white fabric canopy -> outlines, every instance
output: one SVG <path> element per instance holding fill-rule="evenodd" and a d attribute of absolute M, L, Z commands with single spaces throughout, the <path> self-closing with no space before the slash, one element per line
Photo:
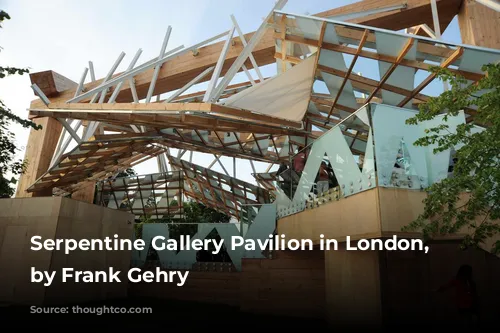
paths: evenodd
<path fill-rule="evenodd" d="M 240 92 L 228 98 L 224 101 L 224 105 L 247 110 L 293 121 L 301 121 L 306 113 L 309 101 L 313 79 L 313 74 L 316 56 L 313 55 L 303 61 L 285 72 L 281 74 Z"/>

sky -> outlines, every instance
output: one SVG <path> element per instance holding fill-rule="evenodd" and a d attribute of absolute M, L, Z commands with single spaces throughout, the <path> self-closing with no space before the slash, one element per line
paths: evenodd
<path fill-rule="evenodd" d="M 33 72 L 52 70 L 78 83 L 87 62 L 93 61 L 96 78 L 104 77 L 122 51 L 127 54 L 115 73 L 125 70 L 138 49 L 143 49 L 138 65 L 157 56 L 169 24 L 172 29 L 167 51 L 181 45 L 187 47 L 230 29 L 232 25 L 230 14 L 234 15 L 243 33 L 255 32 L 274 5 L 274 0 L 162 0 L 93 0 L 79 1 L 57 0 L 0 0 L 0 9 L 10 14 L 11 20 L 5 21 L 0 32 L 0 66 L 10 66 L 28 68 Z M 22 117 L 27 117 L 27 108 L 36 97 L 31 89 L 28 75 L 8 77 L 0 80 L 0 97 L 13 112 Z M 357 2 L 357 0 L 289 0 L 283 10 L 292 13 L 310 15 L 330 9 Z M 443 40 L 454 43 L 461 43 L 456 17 L 442 36 Z M 237 178 L 255 183 L 248 161 L 237 161 Z M 23 158 L 29 131 L 15 124 L 16 140 L 20 149 L 18 157 Z M 157 173 L 156 158 L 134 168 L 140 174 Z M 193 159 L 195 163 L 206 166 L 214 159 L 209 156 L 197 153 Z M 368 77 L 374 76 L 370 65 L 355 69 Z M 275 75 L 275 66 L 267 66 L 262 70 L 264 77 Z M 232 175 L 232 161 L 225 159 L 226 170 Z M 257 172 L 263 172 L 268 165 L 257 162 Z M 435 95 L 432 84 L 424 93 Z M 248 80 L 240 75 L 231 83 Z M 217 163 L 212 169 L 223 172 Z M 187 92 L 204 90 L 198 87 Z"/>

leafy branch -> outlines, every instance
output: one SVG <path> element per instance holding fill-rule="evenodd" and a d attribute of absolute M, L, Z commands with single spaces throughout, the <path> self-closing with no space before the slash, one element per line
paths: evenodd
<path fill-rule="evenodd" d="M 41 126 L 29 120 L 23 119 L 12 112 L 1 99 L 0 102 L 0 198 L 11 197 L 14 193 L 13 185 L 17 182 L 15 177 L 23 173 L 26 169 L 28 161 L 16 160 L 15 155 L 18 151 L 15 141 L 15 134 L 11 131 L 12 123 L 17 123 L 26 128 L 33 128 L 35 131 L 41 129 Z M 22 75 L 30 72 L 28 69 L 23 69 L 12 67 L 8 67 L 0 66 L 0 79 L 12 75 Z M 0 27 L 2 22 L 11 18 L 5 11 L 0 10 Z M 9 173 L 13 175 L 9 180 L 7 175 Z"/>
<path fill-rule="evenodd" d="M 424 211 L 418 218 L 403 229 L 405 231 L 422 231 L 425 238 L 467 231 L 467 235 L 464 240 L 463 247 L 482 245 L 493 237 L 500 235 L 500 162 L 500 64 L 488 64 L 481 69 L 488 74 L 475 84 L 470 84 L 463 77 L 443 68 L 431 68 L 437 77 L 450 83 L 451 88 L 437 97 L 430 98 L 427 103 L 420 105 L 420 112 L 412 118 L 407 120 L 407 124 L 418 124 L 432 119 L 441 114 L 445 121 L 450 117 L 458 115 L 460 111 L 465 110 L 474 115 L 474 121 L 457 126 L 456 132 L 451 132 L 445 123 L 426 130 L 426 135 L 416 141 L 414 145 L 423 147 L 436 145 L 432 152 L 437 153 L 454 149 L 456 160 L 453 171 L 453 176 L 433 184 L 427 189 L 428 195 L 424 201 Z M 493 253 L 500 254 L 500 241 L 495 241 L 491 249 Z M 482 130 L 477 130 L 476 124 L 482 124 Z"/>

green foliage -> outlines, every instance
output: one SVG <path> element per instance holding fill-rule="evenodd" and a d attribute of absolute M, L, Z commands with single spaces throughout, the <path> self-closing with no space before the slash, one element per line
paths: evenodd
<path fill-rule="evenodd" d="M 2 27 L 1 23 L 5 20 L 11 19 L 11 16 L 10 18 L 9 14 L 2 10 L 0 10 L 0 28 L 2 28 Z"/>
<path fill-rule="evenodd" d="M 451 89 L 421 105 L 419 113 L 413 118 L 408 120 L 409 125 L 432 119 L 440 114 L 444 114 L 444 118 L 457 115 L 460 110 L 477 107 L 474 122 L 486 129 L 481 132 L 472 132 L 473 123 L 463 124 L 457 127 L 456 133 L 450 131 L 445 123 L 427 130 L 426 135 L 414 143 L 419 146 L 427 146 L 436 144 L 435 153 L 462 145 L 456 152 L 456 161 L 453 172 L 453 176 L 431 186 L 427 189 L 428 195 L 424 201 L 425 207 L 424 212 L 413 222 L 402 230 L 409 231 L 422 230 L 426 238 L 436 235 L 444 235 L 454 233 L 463 228 L 468 228 L 472 233 L 464 240 L 463 247 L 477 246 L 500 233 L 500 163 L 500 64 L 490 64 L 482 67 L 488 74 L 476 84 L 469 85 L 465 79 L 445 69 L 437 68 L 433 69 L 442 80 L 450 83 Z M 491 249 L 493 253 L 500 253 L 500 241 L 497 241 Z"/>
<path fill-rule="evenodd" d="M 174 221 L 171 217 L 168 216 L 161 219 L 155 219 L 150 215 L 144 215 L 140 217 L 139 222 L 135 224 L 135 233 L 137 238 L 142 238 L 142 228 L 145 223 L 169 223 L 170 237 L 178 240 L 181 235 L 194 235 L 197 231 L 196 223 L 227 223 L 230 221 L 230 217 L 215 210 L 193 201 L 183 203 L 184 211 L 182 218 Z M 154 201 L 150 198 L 148 198 L 144 208 L 154 207 Z M 178 204 L 176 200 L 172 200 L 169 206 L 177 206 Z"/>
<path fill-rule="evenodd" d="M 230 219 L 228 215 L 219 212 L 215 210 L 205 206 L 197 202 L 192 201 L 190 202 L 184 202 L 184 223 L 228 223 Z"/>
<path fill-rule="evenodd" d="M 184 208 L 184 214 L 183 218 L 180 222 L 184 224 L 173 224 L 169 226 L 170 238 L 179 240 L 181 235 L 189 235 L 194 236 L 197 232 L 197 223 L 227 223 L 230 221 L 230 217 L 215 210 L 193 201 L 189 202 L 184 202 L 183 206 Z M 218 239 L 218 235 L 214 230 L 206 237 L 210 239 Z M 177 205 L 176 201 L 174 205 Z"/>
<path fill-rule="evenodd" d="M 161 219 L 154 219 L 149 215 L 144 215 L 140 217 L 139 222 L 134 225 L 136 239 L 141 239 L 144 224 L 151 223 L 167 223 L 169 230 L 169 238 L 179 241 L 181 236 L 189 235 L 193 236 L 198 232 L 197 223 L 229 223 L 230 217 L 226 215 L 196 202 L 191 201 L 183 203 L 184 213 L 182 218 L 174 221 L 171 217 L 165 217 Z M 211 243 L 208 249 L 201 254 L 200 260 L 205 261 L 229 262 L 230 258 L 225 247 L 222 250 L 217 256 L 210 254 L 216 249 Z M 154 249 L 150 248 L 147 256 L 148 260 L 158 260 L 158 255 Z M 206 239 L 213 239 L 220 241 L 220 236 L 214 228 L 207 236 Z M 153 198 L 148 198 L 144 208 L 154 207 L 154 203 Z M 178 206 L 178 201 L 172 200 L 169 205 L 172 206 Z"/>
<path fill-rule="evenodd" d="M 32 128 L 37 130 L 42 127 L 33 122 L 21 118 L 17 116 L 0 100 L 0 198 L 6 198 L 10 197 L 14 194 L 14 190 L 13 186 L 16 182 L 15 176 L 22 174 L 25 170 L 27 165 L 27 161 L 15 160 L 15 155 L 18 150 L 15 144 L 15 135 L 11 130 L 12 122 L 20 124 L 25 128 Z M 22 69 L 11 67 L 4 67 L 0 66 L 0 78 L 4 78 L 10 75 L 22 75 L 30 71 L 27 69 Z M 11 17 L 5 12 L 0 9 L 0 28 L 2 22 Z M 13 175 L 10 179 L 6 176 L 9 173 Z"/>
<path fill-rule="evenodd" d="M 136 171 L 132 168 L 128 168 L 120 172 L 116 175 L 116 178 L 125 177 L 137 176 L 137 175 Z"/>

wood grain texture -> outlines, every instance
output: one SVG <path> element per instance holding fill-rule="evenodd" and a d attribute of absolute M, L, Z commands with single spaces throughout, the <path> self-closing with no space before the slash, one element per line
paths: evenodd
<path fill-rule="evenodd" d="M 46 304 L 64 304 L 127 297 L 127 284 L 125 279 L 120 283 L 101 283 L 97 284 L 71 283 L 61 283 L 62 268 L 73 268 L 77 270 L 104 270 L 113 266 L 116 270 L 127 271 L 130 265 L 131 251 L 76 251 L 67 255 L 60 251 L 31 251 L 31 237 L 40 235 L 44 239 L 102 239 L 107 236 L 112 237 L 116 233 L 121 238 L 130 238 L 132 234 L 132 226 L 133 216 L 129 213 L 60 197 L 0 199 L 0 302 L 11 304 L 41 305 Z M 30 281 L 31 267 L 41 270 L 58 272 L 50 288 Z"/>

